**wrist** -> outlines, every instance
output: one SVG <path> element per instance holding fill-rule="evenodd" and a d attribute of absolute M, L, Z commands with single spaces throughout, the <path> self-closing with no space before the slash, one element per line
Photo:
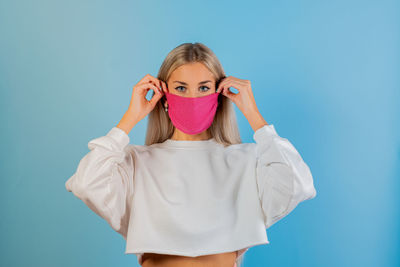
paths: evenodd
<path fill-rule="evenodd" d="M 253 110 L 249 112 L 245 115 L 245 116 L 249 122 L 249 123 L 254 131 L 255 131 L 264 126 L 264 125 L 268 125 L 268 124 L 261 114 L 258 110 Z"/>
<path fill-rule="evenodd" d="M 137 123 L 138 123 L 139 119 L 129 110 L 125 112 L 125 113 L 120 121 L 117 126 L 118 127 L 125 131 L 128 134 Z"/>

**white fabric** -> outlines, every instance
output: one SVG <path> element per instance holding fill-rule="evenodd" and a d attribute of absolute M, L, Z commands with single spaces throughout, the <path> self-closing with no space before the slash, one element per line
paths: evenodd
<path fill-rule="evenodd" d="M 258 129 L 253 136 L 255 143 L 246 143 L 236 144 L 225 147 L 214 139 L 195 141 L 168 140 L 150 146 L 130 144 L 130 138 L 121 128 L 113 127 L 106 135 L 91 140 L 88 144 L 89 152 L 81 160 L 75 173 L 66 181 L 65 188 L 83 201 L 86 205 L 109 223 L 112 228 L 123 236 L 126 241 L 126 254 L 131 253 L 136 255 L 141 265 L 143 252 L 189 256 L 196 256 L 234 251 L 239 250 L 239 258 L 252 246 L 269 243 L 267 236 L 266 229 L 287 215 L 301 202 L 315 197 L 316 193 L 311 172 L 308 166 L 291 143 L 278 135 L 273 124 L 268 124 Z"/>

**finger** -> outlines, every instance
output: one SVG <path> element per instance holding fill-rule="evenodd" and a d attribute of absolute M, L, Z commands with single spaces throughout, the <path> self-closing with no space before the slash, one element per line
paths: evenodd
<path fill-rule="evenodd" d="M 222 87 L 225 88 L 229 89 L 231 87 L 236 88 L 239 92 L 240 94 L 240 91 L 244 88 L 244 84 L 239 83 L 236 81 L 232 80 L 228 82 L 223 85 Z M 235 95 L 238 93 L 234 93 L 230 91 L 228 91 L 232 94 L 236 94 Z"/>
<path fill-rule="evenodd" d="M 232 93 L 227 92 L 230 91 L 226 88 L 222 88 L 222 92 L 221 93 L 225 96 L 233 101 L 233 98 Z"/>
<path fill-rule="evenodd" d="M 156 83 L 157 78 L 149 74 L 147 74 L 138 82 L 141 83 L 147 83 L 151 81 L 152 80 Z"/>
<path fill-rule="evenodd" d="M 238 89 L 239 90 L 244 87 L 246 86 L 246 82 L 244 80 L 240 79 L 230 76 L 223 81 L 219 84 L 219 87 L 233 87 Z"/>
<path fill-rule="evenodd" d="M 228 86 L 226 87 L 224 87 L 224 91 L 226 95 L 233 96 L 231 95 L 236 95 L 236 93 L 234 93 L 229 90 L 230 87 Z"/>
<path fill-rule="evenodd" d="M 161 92 L 161 91 L 156 90 L 149 102 L 152 107 L 154 107 L 159 100 L 160 100 L 163 95 Z"/>
<path fill-rule="evenodd" d="M 227 96 L 229 94 L 230 97 L 233 93 L 229 90 L 230 86 L 231 85 L 227 84 L 221 87 L 221 93 Z"/>
<path fill-rule="evenodd" d="M 157 86 L 160 86 L 160 80 L 153 76 L 149 74 L 147 74 L 139 81 L 138 85 L 139 84 L 150 83 L 148 82 L 152 83 Z"/>
<path fill-rule="evenodd" d="M 137 86 L 137 90 L 138 90 L 140 94 L 145 95 L 146 95 L 149 90 L 152 89 L 153 89 L 154 92 L 160 92 L 160 89 L 158 87 L 151 83 L 143 83 L 145 84 L 141 84 Z"/>
<path fill-rule="evenodd" d="M 160 92 L 160 88 L 152 83 L 150 82 L 146 84 L 144 84 L 142 85 L 146 88 L 146 92 L 147 92 L 152 89 L 155 93 L 156 91 Z"/>
<path fill-rule="evenodd" d="M 230 77 L 231 76 L 223 78 L 222 82 L 221 80 L 220 82 L 217 89 L 218 92 L 221 92 L 223 87 L 226 83 L 228 80 L 229 82 Z"/>
<path fill-rule="evenodd" d="M 162 81 L 159 79 L 157 79 L 159 88 L 160 88 L 160 92 L 162 92 L 163 91 L 162 86 Z"/>
<path fill-rule="evenodd" d="M 224 80 L 224 81 L 219 84 L 219 87 L 222 91 L 222 88 L 235 87 L 236 89 L 235 85 L 240 86 L 240 82 L 238 85 L 237 80 L 237 78 L 235 78 L 230 76 L 228 77 Z"/>
<path fill-rule="evenodd" d="M 167 86 L 165 82 L 163 80 L 162 83 L 162 89 L 164 93 L 169 91 L 167 91 Z"/>
<path fill-rule="evenodd" d="M 151 79 L 150 82 L 151 83 L 158 87 L 160 90 L 161 91 L 162 90 L 161 87 L 161 81 L 158 79 L 154 79 L 156 80 Z"/>

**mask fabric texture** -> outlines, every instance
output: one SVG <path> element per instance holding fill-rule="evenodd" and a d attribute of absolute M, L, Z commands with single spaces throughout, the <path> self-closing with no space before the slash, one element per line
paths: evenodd
<path fill-rule="evenodd" d="M 184 133 L 194 135 L 202 132 L 210 127 L 214 119 L 214 118 L 218 104 L 218 97 L 220 93 L 215 93 L 208 95 L 200 97 L 185 97 L 173 94 L 167 92 L 165 93 L 168 103 L 168 114 L 171 120 L 173 125 Z"/>

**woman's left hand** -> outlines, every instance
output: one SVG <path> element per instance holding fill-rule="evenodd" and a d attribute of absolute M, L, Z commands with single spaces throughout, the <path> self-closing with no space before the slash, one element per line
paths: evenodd
<path fill-rule="evenodd" d="M 225 96 L 235 103 L 245 116 L 258 111 L 255 100 L 253 94 L 250 81 L 248 80 L 240 79 L 232 76 L 228 76 L 220 82 L 216 92 L 221 92 Z M 230 87 L 234 87 L 240 92 L 234 93 L 229 90 Z"/>
<path fill-rule="evenodd" d="M 220 81 L 216 92 L 221 92 L 225 96 L 229 98 L 233 102 L 234 102 L 248 120 L 250 124 L 254 131 L 255 131 L 267 123 L 260 113 L 256 105 L 252 90 L 250 81 L 236 78 L 237 77 L 229 76 Z M 240 92 L 234 93 L 229 90 L 230 87 L 234 87 Z"/>

